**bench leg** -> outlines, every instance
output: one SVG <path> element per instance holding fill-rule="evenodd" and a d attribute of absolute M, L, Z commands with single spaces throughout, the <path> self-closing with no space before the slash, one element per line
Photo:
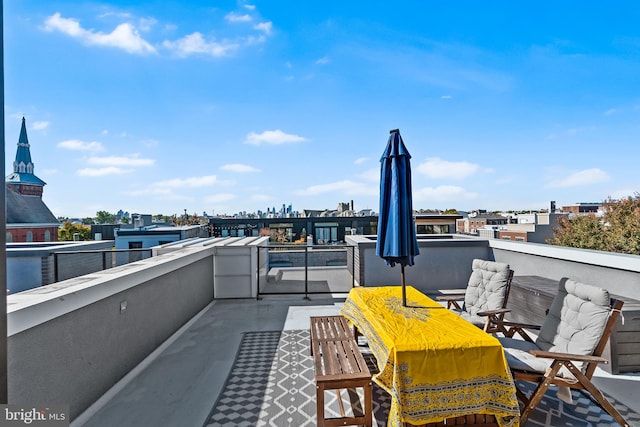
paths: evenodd
<path fill-rule="evenodd" d="M 372 427 L 372 382 L 368 382 L 368 383 L 364 385 L 364 408 L 365 422 L 364 427 Z"/>
<path fill-rule="evenodd" d="M 318 385 L 317 383 L 316 387 L 316 391 L 317 413 L 317 427 L 325 427 L 324 400 L 324 386 Z"/>

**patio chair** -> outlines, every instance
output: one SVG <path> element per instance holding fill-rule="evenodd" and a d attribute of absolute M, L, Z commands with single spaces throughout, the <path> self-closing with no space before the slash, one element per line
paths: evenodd
<path fill-rule="evenodd" d="M 451 309 L 462 317 L 488 332 L 495 332 L 502 331 L 500 326 L 505 314 L 509 311 L 506 308 L 510 287 L 514 272 L 510 268 L 508 264 L 478 259 L 473 259 L 472 264 L 472 272 L 465 293 L 438 296 L 437 300 L 447 301 L 447 308 Z M 459 301 L 464 301 L 461 307 Z"/>
<path fill-rule="evenodd" d="M 506 337 L 498 337 L 504 348 L 506 357 L 515 380 L 528 381 L 538 383 L 530 398 L 518 388 L 516 393 L 524 405 L 521 411 L 521 425 L 524 425 L 535 408 L 540 402 L 550 385 L 559 386 L 559 398 L 571 402 L 571 389 L 587 390 L 602 408 L 622 426 L 629 425 L 615 407 L 611 404 L 591 381 L 594 371 L 599 363 L 609 363 L 601 356 L 611 333 L 621 312 L 623 301 L 611 299 L 607 290 L 574 281 L 563 277 L 559 282 L 559 288 L 542 326 L 537 326 L 511 322 L 503 322 Z M 536 340 L 532 339 L 525 329 L 539 331 Z M 525 340 L 512 338 L 517 332 Z"/>

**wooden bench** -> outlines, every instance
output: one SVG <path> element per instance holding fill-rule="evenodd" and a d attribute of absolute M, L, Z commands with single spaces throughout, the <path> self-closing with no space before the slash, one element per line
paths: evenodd
<path fill-rule="evenodd" d="M 372 426 L 372 383 L 371 374 L 346 320 L 343 316 L 311 316 L 311 336 L 310 350 L 314 360 L 316 389 L 317 417 L 317 427 L 330 426 L 357 425 Z M 347 416 L 339 389 L 354 389 L 361 387 L 364 391 L 364 411 L 359 411 L 352 406 L 353 416 Z M 325 418 L 325 410 L 324 406 L 325 390 L 336 390 L 341 418 Z"/>

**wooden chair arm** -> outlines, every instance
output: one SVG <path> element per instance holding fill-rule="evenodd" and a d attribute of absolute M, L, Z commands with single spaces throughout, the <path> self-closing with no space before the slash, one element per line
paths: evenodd
<path fill-rule="evenodd" d="M 492 316 L 500 314 L 505 314 L 511 311 L 511 309 L 505 308 L 500 308 L 502 309 L 488 310 L 477 312 L 476 314 L 483 317 Z"/>
<path fill-rule="evenodd" d="M 518 329 L 523 329 L 540 330 L 542 326 L 538 325 L 521 323 L 517 322 L 507 321 L 502 321 L 501 323 L 503 326 Z"/>
<path fill-rule="evenodd" d="M 608 360 L 602 357 L 590 355 L 583 355 L 563 353 L 553 352 L 538 350 L 530 350 L 531 354 L 537 357 L 566 361 L 573 361 L 593 363 L 608 363 Z"/>
<path fill-rule="evenodd" d="M 453 307 L 458 310 L 462 310 L 462 308 L 458 302 L 459 301 L 464 301 L 465 295 L 466 294 L 447 294 L 445 295 L 441 295 L 436 297 L 437 300 L 443 301 L 447 301 L 447 308 L 450 309 Z"/>
<path fill-rule="evenodd" d="M 485 327 L 485 331 L 492 330 L 497 330 L 503 333 L 505 337 L 512 338 L 517 332 L 525 341 L 534 342 L 534 340 L 525 330 L 541 330 L 541 325 L 528 324 L 516 322 L 500 320 L 497 316 L 491 316 L 491 325 Z"/>
<path fill-rule="evenodd" d="M 449 295 L 440 295 L 436 297 L 437 300 L 444 301 L 455 301 L 462 300 L 465 298 L 465 294 L 451 294 Z"/>

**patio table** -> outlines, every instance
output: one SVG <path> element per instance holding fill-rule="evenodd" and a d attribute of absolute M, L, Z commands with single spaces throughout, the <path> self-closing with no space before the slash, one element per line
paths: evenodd
<path fill-rule="evenodd" d="M 498 340 L 421 293 L 411 286 L 407 286 L 407 307 L 402 306 L 401 288 L 397 286 L 379 287 L 357 287 L 350 291 L 341 312 L 367 339 L 370 348 L 377 361 L 379 373 L 373 376 L 373 380 L 391 395 L 391 406 L 387 423 L 389 427 L 401 426 L 403 422 L 418 424 L 441 421 L 448 418 L 476 414 L 494 414 L 500 426 L 519 426 L 519 409 L 512 377 L 501 345 Z"/>

